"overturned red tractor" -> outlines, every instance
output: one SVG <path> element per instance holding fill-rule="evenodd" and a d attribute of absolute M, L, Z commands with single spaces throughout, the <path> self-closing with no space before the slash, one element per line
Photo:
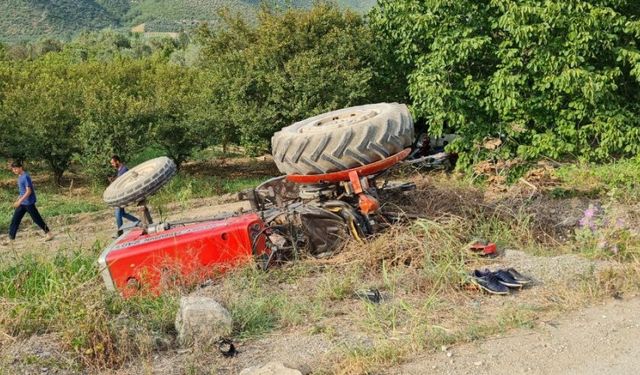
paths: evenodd
<path fill-rule="evenodd" d="M 327 113 L 298 122 L 277 132 L 272 138 L 272 147 L 275 163 L 285 175 L 271 179 L 254 188 L 241 193 L 240 198 L 250 202 L 251 208 L 249 212 L 223 214 L 212 218 L 153 224 L 146 208 L 145 220 L 127 231 L 104 250 L 99 260 L 106 287 L 127 295 L 143 290 L 157 293 L 177 280 L 198 283 L 241 263 L 253 262 L 265 270 L 275 262 L 285 260 L 304 251 L 315 256 L 331 255 L 348 237 L 361 241 L 398 220 L 397 214 L 384 209 L 384 197 L 387 192 L 412 190 L 413 184 L 379 183 L 391 168 L 410 156 L 420 156 L 414 160 L 440 163 L 446 161 L 446 156 L 422 156 L 411 150 L 426 149 L 414 144 L 414 127 L 412 118 L 406 106 L 401 104 L 380 103 L 349 108 Z M 144 205 L 144 199 L 157 190 L 173 176 L 176 167 L 171 160 L 165 157 L 151 160 L 133 168 L 110 185 L 104 193 L 104 201 L 113 206 L 132 204 Z"/>

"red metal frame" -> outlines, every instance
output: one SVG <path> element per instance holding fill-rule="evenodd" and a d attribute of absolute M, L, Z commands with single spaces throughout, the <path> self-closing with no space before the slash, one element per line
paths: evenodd
<path fill-rule="evenodd" d="M 350 174 L 355 173 L 360 176 L 367 176 L 384 170 L 396 164 L 407 157 L 412 150 L 408 148 L 388 158 L 367 165 L 354 168 L 347 170 L 325 174 L 313 175 L 288 175 L 286 179 L 292 182 L 302 184 L 312 184 L 338 182 L 350 180 Z"/>

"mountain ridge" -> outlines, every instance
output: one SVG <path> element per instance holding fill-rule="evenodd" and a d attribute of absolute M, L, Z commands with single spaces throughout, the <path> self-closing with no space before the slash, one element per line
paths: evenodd
<path fill-rule="evenodd" d="M 179 29 L 170 30 L 173 24 L 177 28 L 186 20 L 210 21 L 216 23 L 219 10 L 225 7 L 236 13 L 246 14 L 250 17 L 255 14 L 262 1 L 258 0 L 1 0 L 0 5 L 0 42 L 11 43 L 37 40 L 41 38 L 67 39 L 84 30 L 94 31 L 106 28 L 127 29 L 142 23 L 157 24 L 163 25 L 163 30 L 144 30 L 147 31 L 180 31 Z M 335 0 L 339 6 L 363 13 L 367 11 L 375 4 L 376 0 Z M 300 8 L 310 7 L 314 0 L 271 0 L 267 2 L 277 6 L 290 6 Z"/>

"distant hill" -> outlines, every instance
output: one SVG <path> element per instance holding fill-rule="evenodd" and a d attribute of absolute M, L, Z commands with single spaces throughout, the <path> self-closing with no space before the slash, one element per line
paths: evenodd
<path fill-rule="evenodd" d="M 155 25 L 160 25 L 161 31 L 180 31 L 178 30 L 169 30 L 174 24 L 178 29 L 195 21 L 217 21 L 217 11 L 227 6 L 231 11 L 252 16 L 261 4 L 261 0 L 0 0 L 0 41 L 7 42 L 29 41 L 43 37 L 60 38 L 68 38 L 83 30 L 98 30 L 109 27 L 116 28 L 126 28 L 143 23 L 147 24 L 148 32 Z M 377 0 L 336 0 L 340 6 L 360 12 L 366 12 L 375 4 Z M 279 5 L 288 4 L 295 7 L 310 7 L 314 0 L 271 0 L 270 3 Z"/>
<path fill-rule="evenodd" d="M 0 41 L 13 41 L 28 40 L 44 36 L 66 37 L 85 29 L 99 29 L 120 24 L 118 20 L 95 0 L 0 0 Z"/>

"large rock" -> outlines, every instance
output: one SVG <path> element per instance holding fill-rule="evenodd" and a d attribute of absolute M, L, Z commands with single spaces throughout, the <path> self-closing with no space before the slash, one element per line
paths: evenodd
<path fill-rule="evenodd" d="M 295 369 L 291 369 L 287 367 L 281 363 L 277 362 L 270 362 L 260 367 L 255 366 L 253 367 L 247 368 L 241 371 L 239 375 L 303 375 L 301 371 Z"/>
<path fill-rule="evenodd" d="M 181 298 L 180 307 L 177 313 L 175 324 L 178 335 L 178 341 L 181 346 L 189 346 L 194 344 L 205 345 L 211 344 L 223 337 L 230 335 L 232 331 L 232 319 L 230 313 L 221 305 L 213 299 L 207 297 L 195 296 L 190 296 Z"/>

